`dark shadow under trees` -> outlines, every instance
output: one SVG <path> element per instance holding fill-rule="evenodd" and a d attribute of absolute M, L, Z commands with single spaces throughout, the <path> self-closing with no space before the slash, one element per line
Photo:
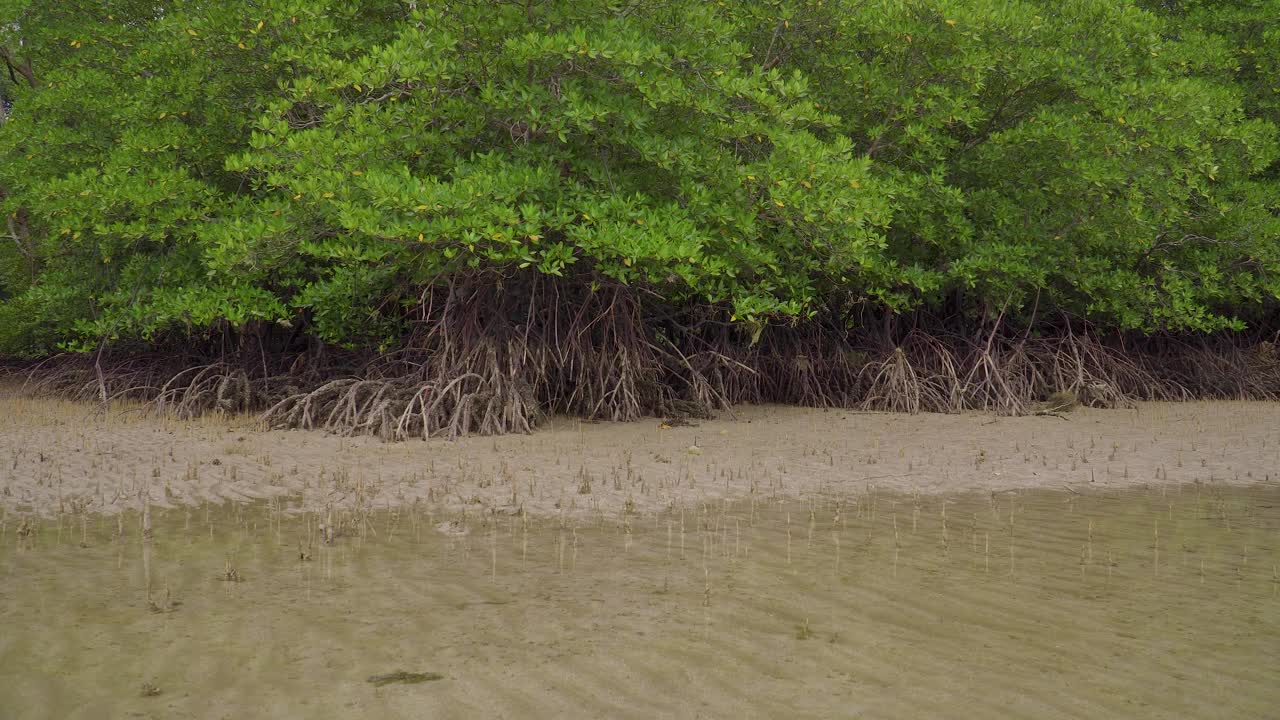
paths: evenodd
<path fill-rule="evenodd" d="M 742 403 L 772 403 L 914 413 L 980 411 L 1009 415 L 1028 414 L 1054 393 L 1067 393 L 1086 406 L 1117 407 L 1139 400 L 1280 399 L 1280 357 L 1272 338 L 1259 333 L 1205 336 L 1103 336 L 1082 323 L 1061 319 L 1027 329 L 1003 320 L 973 324 L 916 314 L 908 322 L 852 322 L 828 317 L 768 327 L 755 340 L 717 307 L 672 307 L 640 289 L 542 277 L 499 282 L 483 277 L 425 289 L 405 320 L 409 331 L 396 347 L 385 352 L 327 346 L 306 336 L 304 327 L 287 332 L 278 325 L 253 326 L 237 333 L 226 327 L 198 342 L 183 341 L 181 353 L 114 348 L 103 356 L 100 375 L 93 356 L 63 355 L 17 369 L 25 392 L 92 401 L 140 400 L 147 411 L 188 418 L 211 412 L 258 413 L 265 426 L 373 435 L 389 440 L 532 431 L 547 415 L 559 414 L 595 420 L 630 421 L 645 417 L 704 417 Z"/>

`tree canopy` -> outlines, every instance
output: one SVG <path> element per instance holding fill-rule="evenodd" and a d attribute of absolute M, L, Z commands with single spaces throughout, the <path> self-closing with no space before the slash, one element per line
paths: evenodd
<path fill-rule="evenodd" d="M 1206 332 L 1239 328 L 1274 311 L 1280 292 L 1280 37 L 1278 0 L 768 0 L 746 3 L 687 0 L 265 0 L 207 3 L 173 0 L 0 0 L 1 92 L 13 109 L 0 128 L 0 206 L 8 222 L 0 252 L 0 354 L 28 355 L 258 323 L 284 325 L 337 345 L 394 345 L 430 288 L 460 278 L 562 277 L 592 288 L 622 284 L 672 305 L 716 308 L 750 334 L 856 305 L 899 314 L 948 304 L 974 317 L 1060 312 L 1114 330 Z"/>

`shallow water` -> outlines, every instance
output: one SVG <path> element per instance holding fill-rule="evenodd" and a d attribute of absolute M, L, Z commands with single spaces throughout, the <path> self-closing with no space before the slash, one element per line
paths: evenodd
<path fill-rule="evenodd" d="M 430 513 L 426 508 L 343 513 L 332 545 L 324 543 L 326 516 L 288 512 L 288 502 L 154 511 L 152 541 L 143 541 L 137 513 L 117 517 L 66 515 L 33 523 L 33 534 L 19 536 L 20 517 L 7 515 L 0 538 L 0 714 L 4 717 L 730 717 L 1269 717 L 1280 703 L 1280 485 L 1226 486 L 1204 483 L 1079 492 L 1027 491 L 942 497 L 875 492 L 800 501 L 759 499 L 651 513 L 568 520 Z M 427 674 L 424 682 L 369 682 L 401 672 Z"/>

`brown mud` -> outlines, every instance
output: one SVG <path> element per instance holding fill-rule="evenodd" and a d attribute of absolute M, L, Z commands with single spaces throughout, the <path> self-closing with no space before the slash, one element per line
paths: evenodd
<path fill-rule="evenodd" d="M 1280 702 L 1276 659 L 1280 638 L 1280 492 L 1274 483 L 1237 486 L 1204 483 L 926 495 L 870 491 L 814 499 L 742 499 L 593 518 L 497 516 L 475 521 L 466 535 L 435 531 L 443 516 L 423 507 L 363 512 L 331 545 L 323 540 L 321 513 L 288 514 L 265 502 L 153 510 L 152 539 L 143 539 L 141 514 L 38 521 L 31 536 L 5 532 L 0 550 L 0 696 L 5 718 L 676 717 L 871 717 L 884 718 L 1267 717 Z"/>
<path fill-rule="evenodd" d="M 181 422 L 117 402 L 105 417 L 92 405 L 0 395 L 0 706 L 5 717 L 780 717 L 1264 717 L 1280 704 L 1280 404 L 1234 402 L 1142 403 L 1133 408 L 1014 418 L 979 414 L 907 415 L 746 406 L 719 419 L 685 424 L 555 422 L 532 434 L 391 443 L 303 431 L 263 431 L 251 419 L 214 413 Z"/>
<path fill-rule="evenodd" d="M 206 415 L 189 421 L 154 416 L 119 402 L 105 418 L 91 405 L 0 393 L 0 505 L 12 517 L 141 510 L 144 501 L 161 508 L 277 498 L 289 511 L 379 509 L 424 505 L 473 517 L 489 514 L 613 515 L 624 509 L 653 511 L 678 505 L 750 497 L 804 498 L 877 489 L 924 493 L 1031 488 L 1073 489 L 1192 482 L 1245 484 L 1272 481 L 1280 471 L 1280 404 L 1252 402 L 1141 403 L 1130 409 L 1080 409 L 1062 416 L 1003 417 L 977 413 L 910 415 L 747 405 L 713 420 L 668 424 L 656 419 L 625 423 L 594 423 L 558 418 L 532 434 L 386 443 L 368 436 L 348 437 L 313 431 L 267 431 L 247 416 Z"/>

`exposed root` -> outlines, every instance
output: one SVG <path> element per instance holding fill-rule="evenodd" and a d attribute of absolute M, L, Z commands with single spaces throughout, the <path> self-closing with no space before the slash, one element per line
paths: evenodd
<path fill-rule="evenodd" d="M 673 408 L 672 393 L 659 381 L 663 359 L 640 331 L 638 309 L 617 289 L 605 300 L 595 295 L 561 300 L 558 287 L 536 288 L 523 326 L 509 322 L 502 293 L 492 288 L 444 288 L 424 296 L 420 322 L 423 332 L 410 342 L 421 363 L 396 362 L 365 367 L 365 377 L 340 380 L 285 398 L 267 410 L 263 419 L 272 427 L 318 428 L 349 434 L 372 434 L 391 440 L 420 437 L 530 432 L 548 411 L 599 419 L 631 420 Z M 407 374 L 395 375 L 403 367 L 412 368 Z"/>
<path fill-rule="evenodd" d="M 864 408 L 899 412 L 918 413 L 921 408 L 922 389 L 920 379 L 901 347 L 895 347 L 887 358 L 867 364 L 867 369 L 872 371 L 868 396 L 861 404 Z"/>
<path fill-rule="evenodd" d="M 862 373 L 867 380 L 864 399 L 859 403 L 863 409 L 916 413 L 921 411 L 942 412 L 954 412 L 963 408 L 961 386 L 956 369 L 957 364 L 953 353 L 938 339 L 913 331 L 892 351 L 867 363 Z"/>
<path fill-rule="evenodd" d="M 311 342 L 304 352 L 267 353 L 258 337 L 255 354 L 241 350 L 211 362 L 173 355 L 130 355 L 122 359 L 62 355 L 9 374 L 21 378 L 21 391 L 91 402 L 141 401 L 143 409 L 183 418 L 205 414 L 260 412 L 265 426 L 372 435 L 389 440 L 531 432 L 548 413 L 622 422 L 652 415 L 667 418 L 705 417 L 739 403 L 776 403 L 914 413 L 980 411 L 1014 415 L 1043 412 L 1063 396 L 1090 407 L 1121 407 L 1139 400 L 1180 400 L 1193 398 L 1280 399 L 1280 353 L 1273 340 L 1141 338 L 1104 338 L 1068 325 L 1034 336 L 1010 333 L 997 322 L 977 336 L 914 329 L 898 336 L 890 327 L 868 336 L 816 323 L 774 327 L 752 339 L 705 307 L 671 315 L 671 308 L 646 308 L 640 293 L 626 288 L 538 278 L 514 289 L 480 277 L 470 282 L 426 289 L 415 312 L 412 332 L 400 349 L 381 355 L 344 354 Z"/>

